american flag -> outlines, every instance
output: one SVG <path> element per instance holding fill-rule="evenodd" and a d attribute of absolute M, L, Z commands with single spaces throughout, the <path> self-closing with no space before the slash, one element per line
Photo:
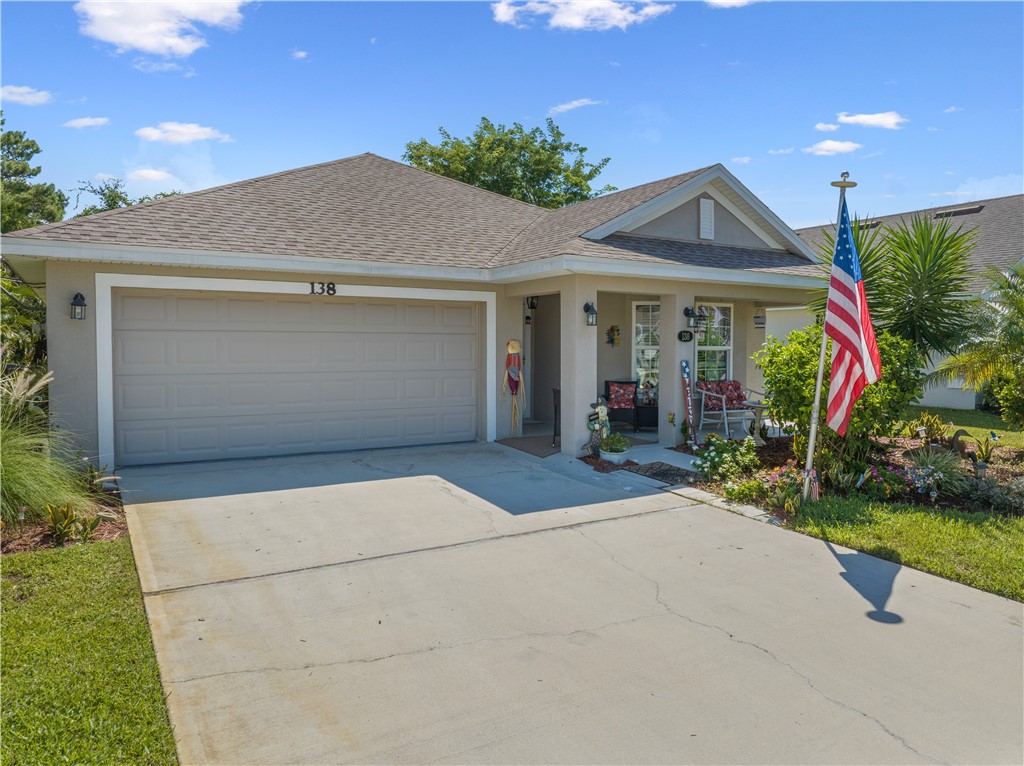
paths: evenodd
<path fill-rule="evenodd" d="M 825 315 L 825 334 L 833 339 L 831 369 L 826 418 L 827 425 L 841 435 L 845 435 L 854 404 L 866 386 L 877 381 L 881 373 L 881 364 L 874 331 L 869 314 L 859 260 L 844 196 L 842 205 Z"/>

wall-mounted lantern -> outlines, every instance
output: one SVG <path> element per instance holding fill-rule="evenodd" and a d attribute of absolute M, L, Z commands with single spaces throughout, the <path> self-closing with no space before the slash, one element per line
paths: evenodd
<path fill-rule="evenodd" d="M 592 302 L 588 302 L 584 304 L 583 310 L 586 315 L 586 326 L 597 326 L 597 313 L 596 305 Z"/>
<path fill-rule="evenodd" d="M 707 313 L 705 307 L 701 306 L 700 309 L 695 311 L 692 307 L 684 307 L 684 316 L 688 319 L 688 328 L 698 328 L 703 322 L 707 321 Z"/>
<path fill-rule="evenodd" d="M 524 318 L 524 324 L 528 326 L 532 324 L 532 317 L 530 314 L 526 314 Z"/>
<path fill-rule="evenodd" d="M 757 307 L 754 312 L 753 319 L 755 329 L 764 329 L 766 326 L 766 310 L 762 307 Z"/>
<path fill-rule="evenodd" d="M 539 304 L 539 296 L 531 296 L 526 298 L 526 305 L 528 309 L 533 310 L 537 309 Z"/>
<path fill-rule="evenodd" d="M 82 293 L 76 293 L 71 302 L 71 311 L 70 315 L 72 319 L 83 320 L 86 318 L 86 314 L 87 304 L 85 298 Z"/>

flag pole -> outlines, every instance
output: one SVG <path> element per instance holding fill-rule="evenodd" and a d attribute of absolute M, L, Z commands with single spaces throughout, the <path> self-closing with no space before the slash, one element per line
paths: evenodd
<path fill-rule="evenodd" d="M 823 327 L 822 339 L 820 349 L 814 399 L 812 409 L 810 428 L 803 480 L 802 503 L 807 503 L 810 494 L 813 466 L 813 462 L 820 410 L 824 364 L 826 352 L 827 336 Z M 846 189 L 856 187 L 856 182 L 848 181 L 849 173 L 845 171 L 841 175 L 841 180 L 831 182 L 832 186 L 840 189 L 840 195 L 836 223 L 836 242 L 839 238 L 839 232 Z"/>

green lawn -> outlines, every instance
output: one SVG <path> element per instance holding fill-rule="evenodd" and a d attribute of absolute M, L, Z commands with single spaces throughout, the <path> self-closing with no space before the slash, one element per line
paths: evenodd
<path fill-rule="evenodd" d="M 962 428 L 968 431 L 975 439 L 988 437 L 991 431 L 995 431 L 1001 439 L 998 445 L 1024 448 L 1024 431 L 1011 428 L 1005 424 L 1000 416 L 992 413 L 974 410 L 961 410 L 937 407 L 924 407 L 912 406 L 907 408 L 904 419 L 908 421 L 918 418 L 922 410 L 938 416 L 945 422 L 952 422 L 953 431 Z"/>
<path fill-rule="evenodd" d="M 830 497 L 804 506 L 787 526 L 800 532 L 1019 601 L 1024 601 L 1024 518 L 934 510 L 913 505 L 868 501 L 863 499 Z"/>
<path fill-rule="evenodd" d="M 119 764 L 176 764 L 176 753 L 128 537 L 113 541 L 3 556 L 0 588 L 3 698 L 0 726 L 3 766 L 18 764 L 84 763 Z"/>

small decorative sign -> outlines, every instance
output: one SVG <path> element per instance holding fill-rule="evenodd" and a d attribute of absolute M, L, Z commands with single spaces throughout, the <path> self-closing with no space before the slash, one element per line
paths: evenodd
<path fill-rule="evenodd" d="M 619 325 L 611 325 L 606 332 L 606 343 L 614 347 L 621 344 L 620 328 Z"/>
<path fill-rule="evenodd" d="M 694 335 L 692 331 L 686 330 L 681 330 L 677 335 L 679 341 L 684 342 L 689 342 L 694 339 Z"/>

